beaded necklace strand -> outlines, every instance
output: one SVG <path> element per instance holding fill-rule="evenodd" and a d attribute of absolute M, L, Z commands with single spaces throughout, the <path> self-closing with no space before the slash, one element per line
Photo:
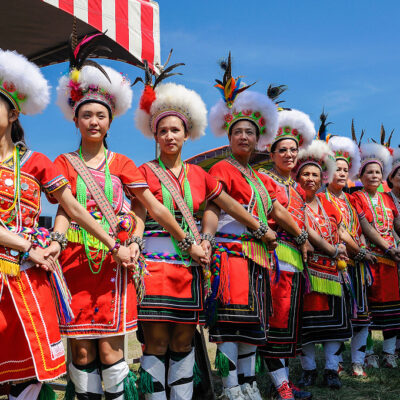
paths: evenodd
<path fill-rule="evenodd" d="M 388 216 L 387 213 L 386 208 L 384 204 L 383 198 L 381 193 L 377 192 L 378 203 L 376 207 L 373 201 L 373 197 L 365 191 L 363 191 L 366 198 L 369 203 L 369 207 L 372 211 L 373 221 L 374 225 L 380 234 L 384 236 L 388 234 L 390 229 Z M 382 211 L 382 220 L 379 220 L 379 217 L 377 209 L 379 207 Z"/>
<path fill-rule="evenodd" d="M 94 275 L 100 273 L 103 263 L 107 255 L 106 249 L 100 248 L 93 252 L 91 250 L 88 245 L 89 241 L 88 237 L 89 233 L 84 228 L 80 227 L 80 231 L 82 236 L 86 255 L 88 259 L 89 268 Z M 105 194 L 111 205 L 113 201 L 113 189 L 111 177 L 108 164 L 107 149 L 104 149 L 105 159 L 105 184 L 104 188 Z M 78 173 L 77 184 L 77 199 L 80 204 L 87 209 L 87 188 L 85 183 Z M 100 224 L 108 234 L 110 226 L 106 218 L 103 215 Z M 85 162 L 82 155 L 82 146 L 79 149 L 79 155 L 82 161 Z M 100 253 L 101 251 L 101 258 L 99 262 L 95 261 Z M 93 265 L 97 269 L 93 270 Z"/>
<path fill-rule="evenodd" d="M 318 197 L 316 197 L 316 199 L 318 206 L 319 210 L 321 210 L 324 221 L 323 225 L 321 222 L 322 221 L 318 221 L 314 214 L 316 214 L 309 204 L 307 204 L 307 213 L 312 220 L 313 224 L 313 227 L 316 227 L 320 233 L 322 238 L 329 242 L 331 244 L 333 243 L 333 239 L 332 230 L 331 226 L 330 219 L 323 207 Z M 326 234 L 323 229 L 326 225 L 328 234 Z"/>

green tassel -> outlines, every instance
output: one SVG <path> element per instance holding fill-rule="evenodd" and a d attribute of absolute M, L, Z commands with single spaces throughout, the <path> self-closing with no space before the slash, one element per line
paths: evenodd
<path fill-rule="evenodd" d="M 341 297 L 342 295 L 342 287 L 340 282 L 329 280 L 315 276 L 311 274 L 311 283 L 312 289 L 313 291 L 325 294 L 338 296 Z"/>
<path fill-rule="evenodd" d="M 300 251 L 283 242 L 279 241 L 278 240 L 278 245 L 276 249 L 275 250 L 279 261 L 282 261 L 287 263 L 295 267 L 298 271 L 303 271 L 304 267 L 303 266 L 303 262 L 302 255 Z"/>
<path fill-rule="evenodd" d="M 215 361 L 215 367 L 217 370 L 219 376 L 223 377 L 227 377 L 229 374 L 229 359 L 226 357 L 227 356 L 217 349 Z"/>
<path fill-rule="evenodd" d="M 75 388 L 74 384 L 70 378 L 67 383 L 64 398 L 64 400 L 74 400 L 75 398 Z"/>
<path fill-rule="evenodd" d="M 373 350 L 374 342 L 372 338 L 372 336 L 371 332 L 369 332 L 367 337 L 367 341 L 366 350 L 371 351 L 369 350 Z"/>
<path fill-rule="evenodd" d="M 147 371 L 140 367 L 139 372 L 140 376 L 138 384 L 138 389 L 141 393 L 145 394 L 146 393 L 150 394 L 154 393 L 153 377 Z"/>
<path fill-rule="evenodd" d="M 43 383 L 39 394 L 38 400 L 56 400 L 56 394 L 49 384 L 45 383 Z"/>
<path fill-rule="evenodd" d="M 263 375 L 266 373 L 266 369 L 263 357 L 262 358 L 258 352 L 257 353 L 256 358 L 255 371 L 256 375 L 261 374 L 259 375 Z"/>
<path fill-rule="evenodd" d="M 139 400 L 138 389 L 137 391 L 136 382 L 137 379 L 135 374 L 130 370 L 128 374 L 125 378 L 123 382 L 124 382 L 124 399 L 127 400 Z"/>
<path fill-rule="evenodd" d="M 193 382 L 194 386 L 196 386 L 200 384 L 202 380 L 202 373 L 198 366 L 196 362 L 194 363 L 193 372 Z"/>

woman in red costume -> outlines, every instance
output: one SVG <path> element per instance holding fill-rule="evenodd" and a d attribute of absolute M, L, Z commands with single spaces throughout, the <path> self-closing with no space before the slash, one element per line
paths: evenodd
<path fill-rule="evenodd" d="M 384 339 L 383 346 L 383 366 L 396 369 L 397 365 L 395 354 L 396 339 L 400 332 L 400 302 L 399 279 L 397 269 L 397 264 L 400 260 L 399 251 L 396 246 L 393 230 L 400 232 L 400 220 L 398 211 L 392 197 L 388 194 L 377 192 L 378 188 L 391 170 L 391 155 L 385 146 L 374 143 L 361 144 L 361 164 L 359 176 L 364 186 L 363 190 L 354 193 L 355 205 L 358 212 L 363 232 L 367 239 L 367 247 L 377 257 L 377 262 L 370 265 L 374 282 L 368 291 L 368 300 L 372 318 L 371 330 L 382 330 Z M 373 354 L 366 357 L 366 365 L 377 368 L 379 367 L 379 355 Z"/>
<path fill-rule="evenodd" d="M 78 200 L 102 226 L 105 231 L 117 235 L 119 241 L 130 247 L 132 265 L 136 263 L 140 253 L 141 239 L 134 235 L 136 220 L 124 198 L 124 192 L 130 200 L 134 197 L 142 201 L 156 219 L 171 232 L 179 242 L 186 236 L 166 208 L 157 201 L 148 189 L 148 185 L 142 174 L 131 160 L 108 149 L 105 140 L 113 118 L 124 114 L 131 105 L 132 94 L 130 83 L 123 75 L 108 67 L 102 66 L 96 68 L 92 63 L 82 66 L 80 52 L 85 52 L 85 47 L 78 45 L 70 72 L 60 80 L 58 90 L 58 103 L 67 119 L 73 120 L 81 135 L 81 143 L 77 151 L 59 156 L 55 162 L 69 181 L 74 195 Z M 104 390 L 105 399 L 121 399 L 134 397 L 136 391 L 135 378 L 123 357 L 123 335 L 137 330 L 137 305 L 136 298 L 141 296 L 144 265 L 141 261 L 131 270 L 117 265 L 110 255 L 119 252 L 119 242 L 109 251 L 74 220 L 70 223 L 61 208 L 56 218 L 55 230 L 62 233 L 66 232 L 70 243 L 60 256 L 64 274 L 72 295 L 72 307 L 75 317 L 70 323 L 61 325 L 61 332 L 71 340 L 72 362 L 69 366 L 70 381 L 69 386 L 75 389 L 78 399 L 101 399 Z M 103 207 L 104 202 L 108 202 L 117 224 L 116 228 L 112 226 Z M 192 246 L 189 250 L 195 260 L 205 255 L 200 246 Z M 95 198 L 91 188 L 94 184 L 104 195 L 106 200 Z M 76 169 L 77 159 L 84 168 L 83 172 Z M 84 179 L 86 170 L 92 182 Z M 92 43 L 96 36 L 90 42 L 86 39 L 83 43 Z"/>
<path fill-rule="evenodd" d="M 271 393 L 279 399 L 278 389 L 287 384 L 292 391 L 295 398 L 307 399 L 311 398 L 311 393 L 300 390 L 289 379 L 289 358 L 296 357 L 301 347 L 301 321 L 302 301 L 304 293 L 303 262 L 302 256 L 299 246 L 294 237 L 278 227 L 274 221 L 270 220 L 271 227 L 277 230 L 278 238 L 278 246 L 276 250 L 280 268 L 280 278 L 277 282 L 272 276 L 271 283 L 271 290 L 273 314 L 270 318 L 267 344 L 260 348 L 260 353 L 265 359 L 272 382 Z M 279 128 L 269 150 L 273 166 L 270 170 L 259 169 L 276 187 L 276 195 L 278 202 L 288 210 L 302 231 L 306 231 L 305 222 L 303 191 L 296 181 L 292 179 L 291 173 L 296 164 L 299 149 L 307 147 L 316 135 L 314 125 L 307 114 L 297 110 L 285 108 L 279 111 Z"/>
<path fill-rule="evenodd" d="M 210 234 L 199 235 L 197 225 L 199 209 L 204 202 L 213 202 L 251 229 L 261 231 L 260 223 L 244 210 L 241 206 L 222 191 L 222 185 L 198 166 L 182 162 L 181 153 L 186 140 L 195 139 L 204 134 L 207 121 L 207 112 L 204 104 L 199 95 L 181 85 L 170 83 L 158 84 L 164 76 L 160 76 L 154 84 L 147 82 L 136 116 L 137 127 L 148 137 L 153 137 L 159 146 L 160 157 L 139 167 L 156 198 L 164 204 L 180 223 L 187 233 L 186 244 L 180 245 L 150 217 L 146 218 L 144 236 L 145 240 L 144 256 L 147 262 L 149 275 L 145 277 L 146 294 L 139 307 L 139 319 L 143 328 L 145 347 L 141 361 L 140 388 L 148 400 L 166 400 L 166 385 L 170 386 L 170 399 L 177 400 L 192 399 L 193 384 L 199 377 L 195 363 L 192 345 L 193 337 L 197 324 L 204 323 L 203 285 L 209 281 L 209 271 L 205 268 L 203 281 L 201 267 L 191 260 L 186 251 L 188 244 L 201 241 L 209 256 L 214 238 Z M 274 232 L 270 231 L 260 236 L 267 242 L 275 240 Z M 145 213 L 139 204 L 134 210 L 144 221 Z M 166 354 L 169 349 L 169 367 L 166 374 L 165 368 Z"/>
<path fill-rule="evenodd" d="M 308 262 L 308 268 L 312 291 L 304 296 L 304 302 L 302 320 L 302 351 L 301 360 L 303 371 L 299 386 L 310 386 L 315 383 L 317 375 L 315 355 L 315 344 L 323 342 L 325 357 L 324 384 L 336 390 L 342 386 L 337 372 L 339 361 L 339 354 L 341 343 L 349 339 L 352 335 L 352 329 L 348 307 L 350 301 L 344 283 L 346 276 L 345 268 L 346 250 L 344 245 L 339 243 L 339 235 L 347 235 L 339 228 L 343 218 L 336 208 L 326 198 L 324 193 L 316 194 L 322 183 L 327 183 L 332 180 L 336 167 L 335 159 L 326 142 L 315 140 L 308 148 L 300 151 L 297 164 L 294 173 L 297 181 L 301 186 L 305 193 L 307 223 L 309 228 L 310 239 L 316 250 Z"/>
<path fill-rule="evenodd" d="M 0 168 L 1 215 L 0 240 L 0 383 L 12 381 L 10 399 L 28 399 L 51 398 L 56 395 L 43 382 L 55 379 L 65 373 L 64 347 L 60 337 L 58 322 L 72 318 L 68 303 L 70 298 L 59 266 L 45 248 L 53 241 L 52 246 L 58 249 L 65 244 L 65 237 L 54 232 L 50 235 L 46 229 L 37 226 L 41 208 L 41 190 L 52 201 L 58 201 L 67 213 L 92 234 L 97 236 L 106 246 L 113 247 L 116 243 L 90 216 L 72 195 L 66 179 L 45 155 L 30 150 L 25 143 L 23 130 L 18 119 L 20 113 L 33 114 L 43 111 L 49 100 L 49 88 L 39 69 L 24 57 L 14 52 L 0 50 L 0 158 L 2 162 Z M 130 253 L 126 247 L 113 256 L 119 262 L 130 263 Z M 46 271 L 53 272 L 49 276 Z"/>
<path fill-rule="evenodd" d="M 270 268 L 268 250 L 258 242 L 256 234 L 251 235 L 241 223 L 209 206 L 204 214 L 204 226 L 212 232 L 217 231 L 216 238 L 218 245 L 214 257 L 214 277 L 221 282 L 218 296 L 215 325 L 210 327 L 210 340 L 218 344 L 217 357 L 217 367 L 223 380 L 225 396 L 229 399 L 261 399 L 255 379 L 255 363 L 257 346 L 264 345 L 267 338 L 269 306 L 270 302 L 268 268 Z M 304 256 L 308 245 L 307 238 L 290 214 L 275 198 L 278 189 L 276 184 L 264 175 L 256 172 L 249 165 L 250 157 L 256 147 L 263 150 L 272 141 L 277 131 L 278 114 L 276 105 L 267 96 L 240 88 L 240 82 L 236 82 L 230 75 L 231 68 L 229 61 L 223 80 L 216 86 L 224 92 L 224 100 L 220 100 L 210 111 L 210 121 L 213 132 L 218 135 L 227 134 L 233 155 L 214 165 L 210 170 L 210 174 L 219 180 L 230 195 L 268 227 L 268 215 L 292 235 L 300 239 Z M 279 390 L 282 395 L 289 395 L 292 399 L 292 392 L 287 382 Z M 228 90 L 233 79 L 235 84 Z"/>

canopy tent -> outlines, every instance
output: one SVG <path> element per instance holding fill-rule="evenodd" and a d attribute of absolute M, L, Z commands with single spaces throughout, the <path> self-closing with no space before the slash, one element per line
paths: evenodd
<path fill-rule="evenodd" d="M 68 59 L 68 50 L 67 41 L 71 33 L 75 16 L 77 20 L 77 32 L 79 37 L 100 31 L 105 32 L 107 37 L 105 45 L 113 51 L 106 57 L 141 66 L 144 59 L 158 74 L 160 62 L 159 8 L 156 2 L 148 0 L 2 0 L 2 11 L 0 15 L 0 48 L 16 50 L 26 56 L 40 67 L 55 63 L 63 62 Z"/>

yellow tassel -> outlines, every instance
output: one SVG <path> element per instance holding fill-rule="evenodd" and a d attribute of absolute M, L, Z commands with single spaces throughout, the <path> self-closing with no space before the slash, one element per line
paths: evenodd
<path fill-rule="evenodd" d="M 70 228 L 67 232 L 67 238 L 69 242 L 74 243 L 84 244 L 84 242 L 80 230 Z M 106 246 L 96 238 L 92 236 L 92 235 L 88 233 L 87 235 L 88 241 L 88 246 L 95 249 L 101 249 L 107 250 Z"/>
<path fill-rule="evenodd" d="M 310 279 L 312 288 L 312 291 L 341 297 L 342 295 L 342 287 L 340 283 L 341 282 L 337 282 L 310 275 Z"/>
<path fill-rule="evenodd" d="M 299 250 L 293 248 L 283 242 L 278 241 L 278 246 L 276 249 L 276 253 L 279 261 L 281 261 L 289 264 L 293 266 L 300 271 L 303 271 L 304 267 L 303 268 L 303 263 L 302 256 Z"/>
<path fill-rule="evenodd" d="M 70 75 L 71 80 L 75 82 L 78 82 L 80 75 L 80 71 L 74 68 L 71 72 Z"/>
<path fill-rule="evenodd" d="M 265 268 L 270 268 L 269 257 L 268 253 L 265 249 L 261 244 L 250 241 L 242 241 L 242 250 L 245 256 L 249 258 L 258 264 Z"/>
<path fill-rule="evenodd" d="M 20 266 L 18 263 L 14 263 L 3 259 L 0 259 L 0 273 L 4 273 L 5 275 L 14 276 L 19 276 L 20 274 Z"/>

